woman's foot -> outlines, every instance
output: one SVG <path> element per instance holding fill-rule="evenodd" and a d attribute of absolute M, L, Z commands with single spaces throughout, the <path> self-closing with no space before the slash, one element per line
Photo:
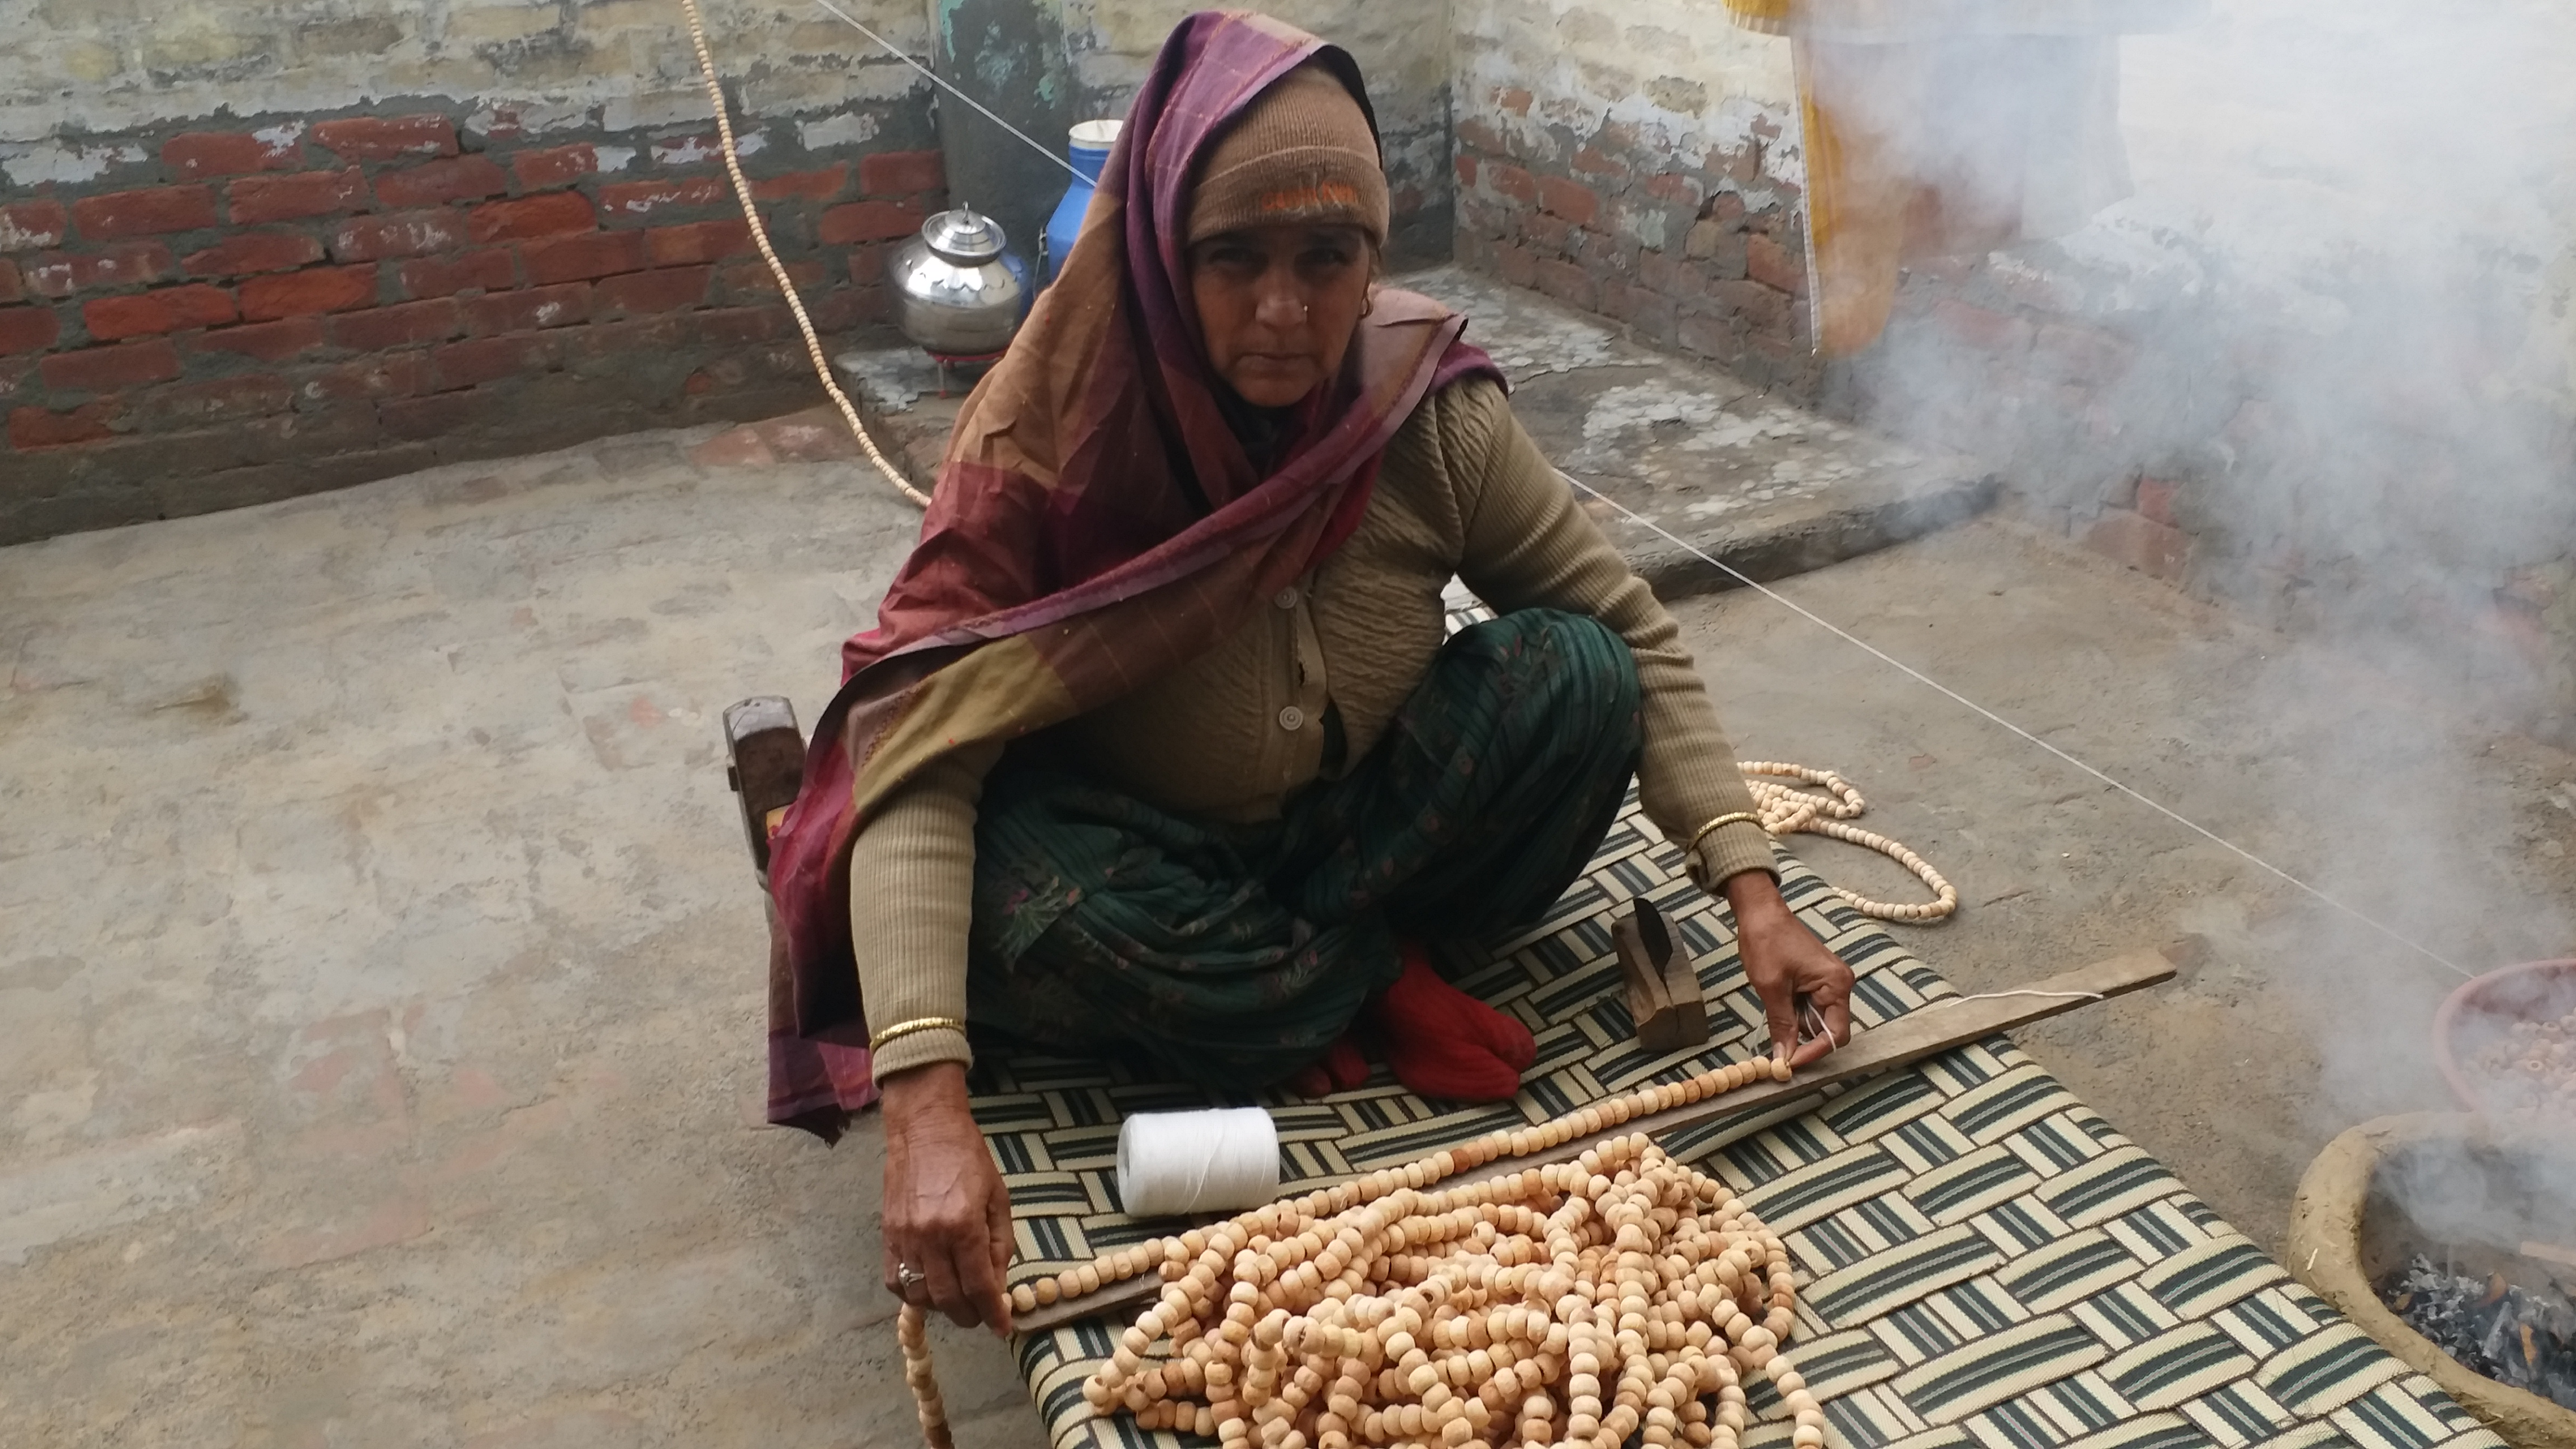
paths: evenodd
<path fill-rule="evenodd" d="M 1516 1019 L 1464 993 L 1438 976 L 1419 944 L 1402 945 L 1403 974 L 1363 1013 L 1374 1043 L 1404 1086 L 1420 1095 L 1449 1101 L 1506 1101 L 1518 1092 L 1520 1074 L 1536 1061 L 1533 1035 Z"/>
<path fill-rule="evenodd" d="M 1338 1090 L 1349 1090 L 1364 1084 L 1369 1074 L 1368 1062 L 1351 1035 L 1347 1032 L 1330 1044 L 1322 1058 L 1293 1074 L 1286 1081 L 1287 1089 L 1302 1097 L 1319 1098 Z"/>

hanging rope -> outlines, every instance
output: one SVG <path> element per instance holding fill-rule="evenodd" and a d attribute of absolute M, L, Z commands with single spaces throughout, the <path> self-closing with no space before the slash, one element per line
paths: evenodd
<path fill-rule="evenodd" d="M 681 0 L 704 82 L 719 129 L 722 155 L 736 196 L 758 250 L 767 263 L 799 327 L 818 378 L 862 448 L 884 477 L 906 498 L 926 509 L 931 501 L 891 464 L 864 426 L 857 410 L 833 377 L 817 333 L 790 276 L 775 251 L 756 208 L 749 184 L 741 167 L 729 114 L 704 30 L 697 0 Z"/>
<path fill-rule="evenodd" d="M 1784 762 L 1742 761 L 1737 764 L 1752 792 L 1764 830 L 1776 837 L 1802 832 L 1820 834 L 1882 853 L 1916 875 L 1934 892 L 1936 899 L 1927 903 L 1895 904 L 1875 901 L 1835 885 L 1833 892 L 1863 915 L 1896 922 L 1921 922 L 1945 919 L 1956 911 L 1959 898 L 1955 888 L 1915 852 L 1892 839 L 1843 823 L 1862 814 L 1867 805 L 1854 787 L 1833 772 Z M 1823 794 L 1801 792 L 1780 782 L 1785 779 L 1823 787 Z"/>

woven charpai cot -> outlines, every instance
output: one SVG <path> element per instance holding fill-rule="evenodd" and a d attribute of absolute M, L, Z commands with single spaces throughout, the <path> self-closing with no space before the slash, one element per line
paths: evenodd
<path fill-rule="evenodd" d="M 2009 1042 L 1997 1037 L 1800 1105 L 1758 1108 L 1660 1139 L 1663 1147 L 1735 1190 L 1790 1250 L 1798 1292 L 1788 1358 L 1825 1408 L 1830 1446 L 2088 1448 L 2502 1446 L 2442 1393 L 2353 1328 Z M 1113 1161 L 1124 1114 L 1260 1101 L 1280 1126 L 1283 1192 L 1324 1187 L 1506 1127 L 1537 1123 L 1611 1095 L 1760 1054 L 1767 1036 L 1722 907 L 1691 885 L 1632 797 L 1586 874 L 1536 927 L 1453 961 L 1465 989 L 1523 1018 L 1541 1052 L 1516 1102 L 1452 1110 L 1412 1096 L 1386 1076 L 1328 1100 L 1219 1098 L 1191 1087 L 1138 1079 L 1117 1063 L 982 1051 L 973 1077 L 975 1108 L 1011 1188 L 1019 1248 L 1012 1281 L 1031 1281 L 1177 1227 L 1119 1213 Z M 1609 930 L 1614 912 L 1638 895 L 1655 901 L 1693 952 L 1709 1002 L 1713 1041 L 1699 1052 L 1651 1056 L 1634 1043 Z M 1035 1402 L 1058 1449 L 1207 1443 L 1091 1412 L 1081 1384 L 1112 1352 L 1133 1311 L 1021 1338 L 1017 1351 Z M 1859 976 L 1852 1014 L 1864 1030 L 1955 992 L 1876 924 L 1851 912 L 1813 872 L 1782 851 L 1783 893 Z M 1747 1449 L 1790 1449 L 1789 1409 L 1759 1376 L 1749 1381 Z"/>
<path fill-rule="evenodd" d="M 1826 1408 L 1830 1444 L 2175 1449 L 2191 1446 L 2499 1446 L 2433 1385 L 2364 1338 L 2007 1041 L 1999 1038 L 1863 1083 L 1804 1110 L 1761 1110 L 1665 1138 L 1664 1145 L 1736 1190 L 1790 1248 L 1800 1291 L 1789 1357 Z M 1462 984 L 1524 1018 L 1542 1053 L 1516 1103 L 1445 1111 L 1384 1080 L 1324 1102 L 1263 1098 L 1281 1126 L 1284 1189 L 1320 1187 L 1509 1125 L 1538 1122 L 1607 1095 L 1758 1053 L 1765 1033 L 1723 915 L 1681 877 L 1678 858 L 1631 805 L 1583 880 L 1541 925 L 1488 951 Z M 1217 1103 L 1199 1089 L 1134 1080 L 1113 1064 L 985 1052 L 975 1073 L 976 1109 L 1013 1190 L 1022 1282 L 1171 1229 L 1117 1212 L 1114 1143 L 1123 1114 Z M 1700 964 L 1715 1031 L 1708 1051 L 1649 1057 L 1630 1039 L 1608 927 L 1613 908 L 1642 893 L 1665 908 Z M 1884 932 L 1845 909 L 1813 873 L 1782 854 L 1787 897 L 1861 976 L 1853 1010 L 1864 1030 L 1953 991 Z M 1104 1318 L 1022 1339 L 1019 1359 L 1057 1446 L 1185 1442 L 1091 1413 L 1079 1389 L 1127 1320 Z M 1791 1428 L 1784 1404 L 1757 1381 L 1745 1449 L 1787 1449 Z"/>

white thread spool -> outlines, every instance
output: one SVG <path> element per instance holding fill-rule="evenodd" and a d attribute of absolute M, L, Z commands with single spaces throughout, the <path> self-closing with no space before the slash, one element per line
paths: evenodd
<path fill-rule="evenodd" d="M 1278 1194 L 1279 1162 L 1276 1127 L 1265 1109 L 1249 1107 L 1131 1115 L 1122 1123 L 1117 1154 L 1118 1189 L 1125 1212 L 1136 1218 L 1250 1208 L 1272 1201 Z"/>

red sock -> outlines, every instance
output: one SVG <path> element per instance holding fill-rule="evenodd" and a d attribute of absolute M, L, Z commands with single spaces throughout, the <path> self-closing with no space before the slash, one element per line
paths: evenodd
<path fill-rule="evenodd" d="M 1369 1074 L 1368 1061 L 1351 1035 L 1347 1032 L 1330 1044 L 1320 1059 L 1290 1076 L 1286 1084 L 1293 1093 L 1310 1098 L 1323 1097 L 1337 1090 L 1349 1090 L 1364 1084 Z"/>
<path fill-rule="evenodd" d="M 1517 1094 L 1520 1072 L 1534 1062 L 1537 1050 L 1530 1032 L 1516 1020 L 1457 989 L 1440 978 L 1419 946 L 1408 942 L 1402 948 L 1403 974 L 1363 1013 L 1375 1042 L 1398 1078 L 1409 1089 L 1428 1098 L 1463 1101 L 1501 1101 Z"/>

